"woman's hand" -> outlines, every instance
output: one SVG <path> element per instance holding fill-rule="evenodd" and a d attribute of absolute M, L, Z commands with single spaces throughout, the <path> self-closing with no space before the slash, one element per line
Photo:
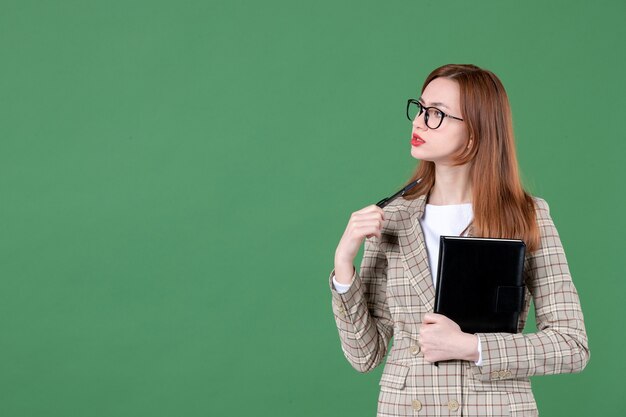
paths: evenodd
<path fill-rule="evenodd" d="M 443 315 L 432 313 L 428 313 L 424 315 L 418 339 L 424 359 L 430 362 L 434 362 L 455 359 L 466 360 L 475 362 L 479 359 L 478 348 L 478 339 L 476 335 L 462 332 L 459 326 L 453 321 Z"/>
<path fill-rule="evenodd" d="M 347 226 L 339 243 L 335 253 L 335 269 L 336 279 L 342 283 L 348 283 L 353 269 L 353 262 L 365 238 L 373 236 L 381 237 L 382 226 L 384 219 L 384 210 L 375 205 L 370 205 L 360 210 L 352 213 Z"/>

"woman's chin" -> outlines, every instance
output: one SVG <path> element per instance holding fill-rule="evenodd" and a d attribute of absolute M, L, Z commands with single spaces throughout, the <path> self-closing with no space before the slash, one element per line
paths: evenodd
<path fill-rule="evenodd" d="M 412 146 L 411 149 L 411 156 L 416 159 L 421 160 L 430 160 L 427 155 L 423 152 L 417 147 Z"/>

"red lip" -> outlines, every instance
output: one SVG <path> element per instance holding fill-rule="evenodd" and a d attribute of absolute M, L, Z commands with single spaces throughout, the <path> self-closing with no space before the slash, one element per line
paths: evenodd
<path fill-rule="evenodd" d="M 412 146 L 419 146 L 425 143 L 425 142 L 420 136 L 413 132 L 411 142 Z"/>

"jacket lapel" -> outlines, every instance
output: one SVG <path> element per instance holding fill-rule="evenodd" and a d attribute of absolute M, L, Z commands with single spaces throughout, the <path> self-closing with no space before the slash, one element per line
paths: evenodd
<path fill-rule="evenodd" d="M 405 200 L 405 204 L 399 209 L 400 223 L 398 233 L 398 241 L 407 278 L 413 287 L 417 292 L 423 304 L 428 311 L 432 311 L 434 307 L 435 290 L 433 285 L 433 281 L 429 265 L 428 256 L 420 221 L 423 216 L 426 202 L 426 195 L 423 195 L 413 200 Z"/>

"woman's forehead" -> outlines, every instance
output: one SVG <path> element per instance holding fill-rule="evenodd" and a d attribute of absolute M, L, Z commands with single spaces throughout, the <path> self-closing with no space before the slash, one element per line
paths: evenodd
<path fill-rule="evenodd" d="M 460 89 L 457 82 L 446 78 L 436 78 L 429 83 L 424 90 L 420 98 L 421 102 L 426 106 L 441 107 L 446 107 L 449 109 L 458 109 L 460 106 Z"/>

